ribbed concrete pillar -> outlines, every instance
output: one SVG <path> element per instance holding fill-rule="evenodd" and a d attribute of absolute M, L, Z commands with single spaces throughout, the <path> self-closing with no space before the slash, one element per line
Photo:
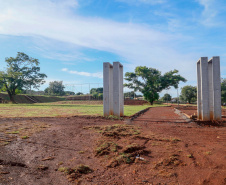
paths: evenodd
<path fill-rule="evenodd" d="M 210 120 L 209 103 L 209 92 L 208 75 L 208 58 L 206 57 L 201 57 L 200 62 L 201 79 L 201 94 L 202 110 L 202 119 L 203 121 L 207 121 Z"/>
<path fill-rule="evenodd" d="M 201 109 L 202 111 L 201 95 L 201 77 L 200 64 L 200 60 L 198 60 L 197 65 L 197 118 L 200 120 L 202 120 L 202 113 Z"/>
<path fill-rule="evenodd" d="M 213 119 L 216 120 L 221 120 L 221 85 L 220 68 L 220 57 L 213 57 L 212 60 L 212 68 L 213 84 L 213 108 L 214 114 Z"/>
<path fill-rule="evenodd" d="M 113 114 L 113 67 L 110 63 L 106 62 L 104 63 L 103 64 L 103 112 L 104 116 L 108 116 Z"/>
<path fill-rule="evenodd" d="M 123 98 L 123 66 L 119 63 L 121 62 L 113 62 L 113 114 L 118 117 L 123 116 L 123 107 L 124 103 Z"/>
<path fill-rule="evenodd" d="M 197 112 L 197 118 L 200 120 L 206 121 L 213 120 L 221 120 L 221 88 L 220 67 L 220 57 L 215 57 L 211 58 L 208 62 L 208 57 L 201 57 L 199 61 L 197 63 Z"/>
<path fill-rule="evenodd" d="M 114 115 L 119 117 L 124 115 L 124 105 L 123 86 L 123 68 L 122 64 L 119 63 L 121 62 L 113 62 L 113 67 L 110 63 L 106 62 L 103 65 L 103 107 L 103 112 L 104 116 Z"/>
<path fill-rule="evenodd" d="M 208 62 L 208 80 L 209 84 L 208 82 L 209 88 L 209 108 L 210 120 L 213 120 L 214 115 L 212 114 L 214 114 L 213 95 L 213 90 L 214 92 L 213 85 L 213 69 L 212 60 L 211 58 Z"/>
<path fill-rule="evenodd" d="M 124 100 L 123 85 L 123 67 L 121 64 L 120 69 L 120 116 L 124 116 Z"/>

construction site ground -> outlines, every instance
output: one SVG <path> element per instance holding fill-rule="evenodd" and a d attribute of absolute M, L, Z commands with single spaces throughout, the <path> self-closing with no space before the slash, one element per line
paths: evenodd
<path fill-rule="evenodd" d="M 121 120 L 100 117 L 84 116 L 65 117 L 55 118 L 0 118 L 0 184 L 21 185 L 45 185 L 90 184 L 106 185 L 107 184 L 151 184 L 156 185 L 167 184 L 194 185 L 201 184 L 222 185 L 226 184 L 226 126 L 210 126 L 200 125 L 190 120 L 186 119 L 181 115 L 175 113 L 174 107 L 153 107 L 142 115 L 131 121 L 128 117 Z M 226 121 L 225 117 L 222 122 Z"/>

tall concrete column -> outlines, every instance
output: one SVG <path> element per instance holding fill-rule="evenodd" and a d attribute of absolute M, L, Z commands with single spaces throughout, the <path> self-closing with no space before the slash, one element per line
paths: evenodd
<path fill-rule="evenodd" d="M 124 103 L 123 98 L 123 66 L 119 63 L 121 62 L 113 62 L 113 114 L 118 117 L 123 116 L 123 107 Z"/>
<path fill-rule="evenodd" d="M 212 60 L 212 68 L 213 84 L 213 106 L 214 114 L 213 119 L 216 120 L 221 120 L 221 85 L 220 68 L 220 57 L 213 57 Z"/>
<path fill-rule="evenodd" d="M 209 92 L 208 75 L 208 58 L 206 57 L 201 57 L 200 61 L 201 81 L 201 94 L 202 110 L 202 119 L 203 121 L 207 121 L 210 120 L 209 107 Z"/>
<path fill-rule="evenodd" d="M 124 116 L 124 100 L 123 85 L 123 67 L 121 64 L 120 69 L 120 116 Z"/>
<path fill-rule="evenodd" d="M 213 120 L 221 120 L 221 88 L 220 67 L 220 57 L 215 57 L 211 58 L 208 62 L 208 57 L 201 57 L 199 61 L 197 63 L 197 112 L 197 118 L 200 120 L 206 121 Z"/>
<path fill-rule="evenodd" d="M 200 60 L 198 60 L 197 65 L 197 118 L 200 120 L 202 120 L 202 113 L 201 109 L 202 111 L 201 95 L 201 77 L 200 64 Z"/>
<path fill-rule="evenodd" d="M 104 63 L 103 64 L 103 108 L 104 116 L 108 116 L 113 114 L 113 67 L 110 63 L 106 62 Z"/>
<path fill-rule="evenodd" d="M 213 120 L 214 115 L 213 100 L 213 90 L 214 92 L 213 85 L 213 69 L 212 60 L 211 58 L 208 62 L 208 80 L 209 84 L 208 82 L 209 88 L 209 108 L 210 120 Z"/>

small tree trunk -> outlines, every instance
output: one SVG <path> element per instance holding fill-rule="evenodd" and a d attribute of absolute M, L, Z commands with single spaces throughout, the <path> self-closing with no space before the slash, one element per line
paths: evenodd
<path fill-rule="evenodd" d="M 149 102 L 151 103 L 152 106 L 154 101 Z"/>

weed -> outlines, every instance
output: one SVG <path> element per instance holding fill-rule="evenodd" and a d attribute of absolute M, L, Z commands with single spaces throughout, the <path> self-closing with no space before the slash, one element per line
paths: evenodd
<path fill-rule="evenodd" d="M 13 131 L 11 132 L 6 132 L 6 134 L 19 134 L 19 131 Z"/>
<path fill-rule="evenodd" d="M 117 152 L 118 148 L 118 145 L 116 143 L 112 142 L 106 142 L 102 143 L 99 147 L 97 147 L 95 151 L 97 156 L 106 155 L 107 155 L 111 152 Z"/>
<path fill-rule="evenodd" d="M 187 157 L 190 158 L 194 158 L 193 154 L 188 154 Z"/>
<path fill-rule="evenodd" d="M 93 171 L 89 166 L 83 165 L 78 165 L 78 166 L 74 168 L 62 167 L 58 168 L 58 171 L 63 172 L 65 173 L 63 174 L 66 174 L 69 181 L 73 181 L 82 176 L 82 174 L 86 174 L 94 172 Z"/>
<path fill-rule="evenodd" d="M 21 136 L 22 139 L 28 139 L 30 137 L 26 136 Z"/>
<path fill-rule="evenodd" d="M 93 129 L 100 133 L 104 136 L 111 137 L 122 137 L 134 135 L 139 135 L 140 133 L 139 128 L 135 126 L 131 125 L 117 124 L 113 125 L 103 126 L 98 126 L 84 127 L 84 129 Z"/>
<path fill-rule="evenodd" d="M 62 165 L 63 163 L 61 160 L 58 164 L 58 165 Z"/>
<path fill-rule="evenodd" d="M 210 151 L 205 152 L 206 155 L 211 155 L 213 153 Z"/>
<path fill-rule="evenodd" d="M 176 138 L 172 138 L 171 141 L 175 143 L 181 141 L 180 139 Z"/>
<path fill-rule="evenodd" d="M 80 154 L 84 154 L 86 152 L 82 151 L 77 152 Z"/>

